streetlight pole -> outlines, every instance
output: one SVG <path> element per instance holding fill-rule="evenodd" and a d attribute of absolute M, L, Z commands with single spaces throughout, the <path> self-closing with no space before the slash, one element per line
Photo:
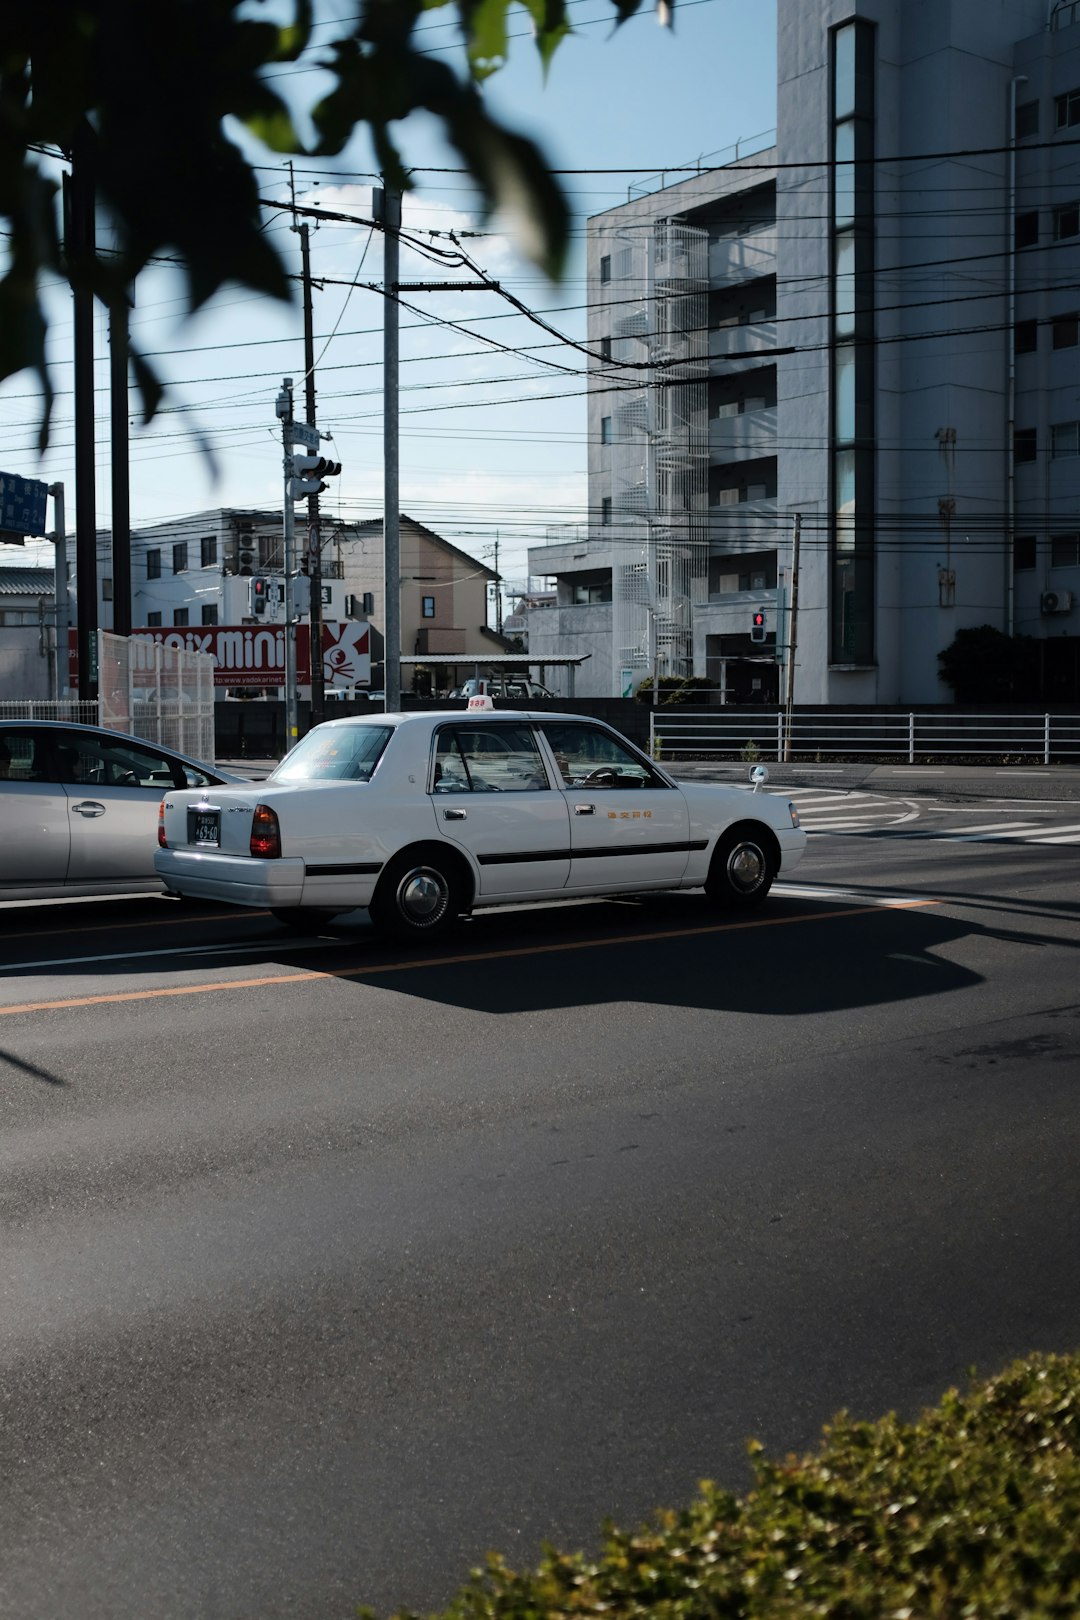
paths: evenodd
<path fill-rule="evenodd" d="M 399 280 L 399 236 L 401 221 L 401 193 L 386 186 L 374 192 L 375 216 L 383 224 L 384 246 L 384 352 L 383 356 L 384 432 L 384 711 L 390 714 L 401 709 L 401 628 L 400 605 L 401 590 L 399 464 L 399 396 L 398 392 L 399 340 L 398 284 Z"/>

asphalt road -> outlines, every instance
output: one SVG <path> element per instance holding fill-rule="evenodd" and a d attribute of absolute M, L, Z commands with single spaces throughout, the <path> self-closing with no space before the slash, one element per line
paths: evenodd
<path fill-rule="evenodd" d="M 775 1453 L 811 1446 L 836 1410 L 914 1412 L 974 1366 L 988 1373 L 1016 1354 L 1080 1345 L 1078 1122 L 1080 848 L 859 838 L 840 833 L 814 839 L 804 867 L 751 918 L 716 920 L 693 895 L 487 914 L 426 958 L 379 944 L 361 919 L 316 941 L 295 940 L 267 917 L 143 900 L 0 908 L 0 1224 L 0 1610 L 8 1620 L 323 1617 L 443 1604 L 489 1546 L 524 1565 L 544 1541 L 593 1546 L 605 1514 L 627 1524 L 686 1499 L 703 1476 L 745 1486 L 748 1436 Z"/>

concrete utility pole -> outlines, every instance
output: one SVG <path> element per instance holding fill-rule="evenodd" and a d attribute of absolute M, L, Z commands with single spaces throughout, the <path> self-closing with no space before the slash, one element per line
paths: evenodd
<path fill-rule="evenodd" d="M 797 620 L 800 558 L 801 514 L 795 513 L 793 521 L 791 591 L 789 615 L 783 761 L 789 762 L 791 754 L 791 738 L 795 673 L 795 656 L 797 641 Z"/>
<path fill-rule="evenodd" d="M 112 627 L 116 636 L 129 637 L 132 629 L 130 544 L 129 409 L 128 369 L 129 349 L 128 299 L 122 294 L 110 308 L 110 379 L 112 538 Z"/>
<path fill-rule="evenodd" d="M 398 375 L 399 369 L 399 236 L 401 221 L 401 192 L 384 187 L 373 192 L 374 216 L 384 227 L 384 390 L 384 667 L 385 713 L 397 712 L 401 706 L 401 610 Z"/>
<path fill-rule="evenodd" d="M 60 701 L 69 683 L 69 659 L 68 636 L 69 613 L 66 530 L 65 525 L 65 487 L 61 481 L 48 486 L 48 492 L 54 503 L 54 541 L 55 553 L 54 576 L 54 610 L 55 632 L 53 687 L 55 700 Z"/>

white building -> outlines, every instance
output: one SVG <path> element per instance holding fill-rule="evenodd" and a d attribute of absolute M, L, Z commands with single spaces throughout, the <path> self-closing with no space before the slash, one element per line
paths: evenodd
<path fill-rule="evenodd" d="M 589 222 L 590 347 L 597 353 L 589 409 L 590 526 L 586 543 L 532 548 L 529 573 L 555 577 L 559 606 L 529 613 L 530 647 L 568 653 L 587 638 L 594 683 L 605 665 L 609 693 L 651 672 L 703 675 L 737 700 L 776 698 L 784 690 L 795 528 L 800 518 L 795 700 L 836 705 L 948 701 L 936 657 L 961 628 L 985 624 L 1040 639 L 1046 700 L 1077 701 L 1080 688 L 1080 2 L 1071 0 L 779 0 L 776 145 L 610 209 Z M 603 630 L 578 585 L 601 591 L 608 580 L 610 633 Z M 767 642 L 750 641 L 751 615 L 764 610 Z"/>

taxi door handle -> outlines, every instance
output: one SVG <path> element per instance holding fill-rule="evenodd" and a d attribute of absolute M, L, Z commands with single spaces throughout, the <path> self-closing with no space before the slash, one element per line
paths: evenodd
<path fill-rule="evenodd" d="M 72 805 L 72 811 L 86 818 L 94 818 L 105 814 L 105 806 L 99 802 L 91 801 L 84 801 Z"/>
<path fill-rule="evenodd" d="M 467 819 L 467 811 L 462 808 L 446 808 L 443 812 L 444 818 L 448 821 L 455 821 Z"/>
<path fill-rule="evenodd" d="M 576 804 L 574 807 L 574 813 L 577 815 L 590 815 L 594 814 L 595 808 L 593 804 Z"/>

